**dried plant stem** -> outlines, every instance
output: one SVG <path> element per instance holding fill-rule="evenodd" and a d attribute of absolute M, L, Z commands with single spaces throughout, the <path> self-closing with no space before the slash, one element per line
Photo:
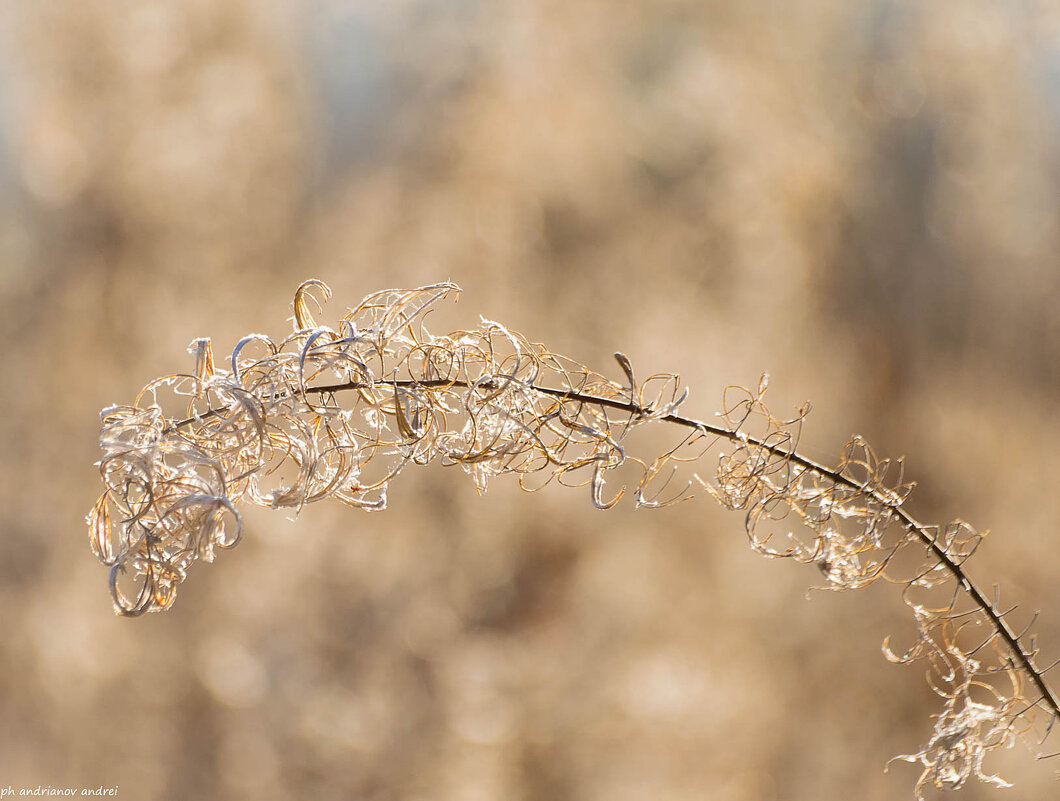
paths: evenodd
<path fill-rule="evenodd" d="M 655 508 L 687 499 L 697 484 L 728 509 L 743 510 L 750 543 L 758 553 L 816 565 L 834 590 L 858 589 L 883 579 L 899 585 L 916 622 L 917 641 L 904 653 L 883 652 L 893 662 L 925 661 L 931 686 L 945 701 L 929 742 L 914 754 L 897 757 L 923 766 L 914 793 L 920 799 L 926 786 L 956 790 L 972 777 L 1002 787 L 1007 783 L 982 768 L 987 754 L 1010 746 L 1044 717 L 1046 737 L 1060 714 L 1060 702 L 1037 665 L 1034 637 L 1012 628 L 996 594 L 992 601 L 972 582 L 964 567 L 984 536 L 960 519 L 943 526 L 923 525 L 901 506 L 914 485 L 903 481 L 901 460 L 879 459 L 860 437 L 851 438 L 836 469 L 804 457 L 797 449 L 805 408 L 792 421 L 774 419 L 764 404 L 765 380 L 756 390 L 729 388 L 718 425 L 681 415 L 677 410 L 687 397 L 676 374 L 657 374 L 639 382 L 627 357 L 614 354 L 626 380 L 621 384 L 493 322 L 436 337 L 423 330 L 422 317 L 433 303 L 458 290 L 451 284 L 375 293 L 331 327 L 318 326 L 307 308 L 311 290 L 331 293 L 320 281 L 307 281 L 295 292 L 295 330 L 279 343 L 259 333 L 243 338 L 232 351 L 230 371 L 216 369 L 209 340 L 194 341 L 195 373 L 164 376 L 148 384 L 133 404 L 104 409 L 100 468 L 106 487 L 89 516 L 92 549 L 108 567 L 116 611 L 133 616 L 170 607 L 190 565 L 238 542 L 243 531 L 237 500 L 279 509 L 332 497 L 368 511 L 386 507 L 388 485 L 406 465 L 434 462 L 462 467 L 483 491 L 491 477 L 513 473 L 528 492 L 551 482 L 589 487 L 594 506 L 609 509 L 625 494 L 625 486 L 609 501 L 602 496 L 607 474 L 625 464 L 641 467 L 633 489 L 636 505 Z M 686 429 L 683 439 L 648 462 L 626 454 L 627 435 L 644 424 Z M 693 473 L 684 489 L 662 501 L 676 471 L 699 460 L 720 440 L 735 446 L 731 454 L 719 453 L 713 478 Z M 973 646 L 965 642 L 974 625 L 984 625 L 989 635 Z M 163 413 L 164 397 L 187 409 L 182 417 Z M 131 569 L 135 591 L 128 595 L 118 581 Z M 801 525 L 778 536 L 777 525 L 789 518 Z"/>
<path fill-rule="evenodd" d="M 1024 649 L 1018 637 L 1002 614 L 965 573 L 960 564 L 949 556 L 927 527 L 889 499 L 883 497 L 872 488 L 858 483 L 839 472 L 794 452 L 763 441 L 744 433 L 672 413 L 657 418 L 662 422 L 678 425 L 741 444 L 749 444 L 851 490 L 869 494 L 882 505 L 887 505 L 910 533 L 920 540 L 949 572 L 1002 639 L 1013 658 L 1034 684 L 1046 706 L 1055 714 L 1060 715 L 1060 701 L 1045 681 L 1043 673 L 1036 665 L 1033 654 Z M 447 388 L 470 389 L 470 383 L 460 380 L 435 379 L 422 381 L 384 380 L 368 383 L 356 381 L 304 388 L 306 394 L 328 395 L 345 391 L 375 388 L 382 386 L 400 389 L 431 388 Z M 631 402 L 589 395 L 573 390 L 558 389 L 531 384 L 524 389 L 561 400 L 593 405 L 627 413 L 636 417 L 649 417 L 652 411 Z M 172 425 L 170 430 L 222 413 L 226 409 L 210 409 L 199 416 L 182 420 Z M 491 382 L 480 382 L 478 386 L 488 391 L 498 388 Z"/>

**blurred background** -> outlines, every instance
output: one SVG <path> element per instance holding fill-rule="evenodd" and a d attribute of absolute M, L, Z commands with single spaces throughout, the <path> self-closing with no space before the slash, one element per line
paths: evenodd
<path fill-rule="evenodd" d="M 1060 7 L 1054 2 L 611 0 L 397 0 L 369 2 L 0 0 L 0 610 L 0 786 L 117 787 L 121 799 L 713 799 L 748 801 L 911 798 L 917 769 L 887 760 L 926 741 L 937 706 L 918 669 L 889 665 L 879 652 L 885 634 L 907 643 L 912 624 L 893 587 L 808 595 L 817 571 L 757 557 L 747 547 L 742 518 L 704 499 L 664 511 L 592 510 L 587 492 L 551 487 L 532 497 L 500 478 L 482 498 L 462 473 L 440 468 L 404 473 L 380 515 L 321 503 L 297 516 L 249 509 L 244 543 L 191 573 L 173 610 L 130 621 L 112 615 L 105 570 L 90 554 L 84 517 L 98 493 L 98 409 L 131 399 L 153 376 L 192 369 L 187 343 L 209 335 L 221 355 L 247 332 L 285 333 L 294 287 L 308 276 L 326 280 L 336 293 L 327 319 L 374 290 L 453 279 L 465 289 L 460 302 L 431 322 L 436 331 L 492 318 L 617 377 L 612 351 L 627 353 L 638 372 L 679 371 L 692 391 L 685 413 L 710 418 L 727 384 L 753 384 L 768 370 L 775 413 L 813 401 L 803 438 L 806 455 L 834 463 L 849 434 L 861 433 L 884 455 L 907 455 L 914 514 L 933 522 L 962 517 L 992 534 L 970 572 L 1042 616 L 1044 662 L 1060 655 L 1057 527 L 1060 423 Z M 1056 798 L 1058 766 L 1017 749 L 993 761 L 1017 789 L 966 788 L 957 799 Z"/>

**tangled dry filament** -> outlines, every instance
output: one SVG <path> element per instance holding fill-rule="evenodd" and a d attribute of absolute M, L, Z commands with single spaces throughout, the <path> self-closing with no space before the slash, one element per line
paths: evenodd
<path fill-rule="evenodd" d="M 149 383 L 131 405 L 103 409 L 100 470 L 106 487 L 88 517 L 92 550 L 110 569 L 110 588 L 116 612 L 131 616 L 170 607 L 190 565 L 238 543 L 243 531 L 238 501 L 280 509 L 332 498 L 369 510 L 385 509 L 389 484 L 407 465 L 460 465 L 483 491 L 492 476 L 512 473 L 528 492 L 552 482 L 588 488 L 594 506 L 610 509 L 628 490 L 606 491 L 607 476 L 620 467 L 635 468 L 635 480 L 627 484 L 637 506 L 664 507 L 704 489 L 727 508 L 744 510 L 751 544 L 760 553 L 816 565 L 831 590 L 854 589 L 882 580 L 898 584 L 916 622 L 916 640 L 899 653 L 884 642 L 885 655 L 894 662 L 925 662 L 933 688 L 945 701 L 929 742 L 914 754 L 898 757 L 922 765 L 916 797 L 928 786 L 956 789 L 973 777 L 1002 786 L 1003 780 L 984 771 L 983 758 L 1032 730 L 1048 733 L 1060 711 L 1029 630 L 1015 631 L 997 597 L 987 599 L 962 568 L 983 537 L 963 520 L 939 527 L 921 524 L 902 509 L 913 484 L 903 481 L 901 461 L 880 460 L 860 437 L 851 440 L 835 470 L 806 459 L 796 451 L 805 409 L 789 421 L 774 419 L 764 404 L 765 381 L 755 390 L 727 389 L 719 424 L 710 424 L 678 414 L 686 395 L 676 374 L 656 374 L 640 382 L 626 356 L 615 354 L 621 380 L 613 380 L 491 321 L 438 337 L 427 332 L 422 320 L 433 305 L 460 290 L 451 283 L 371 294 L 332 326 L 318 325 L 309 307 L 331 297 L 326 284 L 310 279 L 294 293 L 294 331 L 280 341 L 255 333 L 238 341 L 223 369 L 215 365 L 209 339 L 193 341 L 194 373 L 166 375 Z M 679 432 L 664 452 L 647 461 L 627 453 L 631 431 L 648 425 Z M 675 483 L 675 472 L 717 450 L 713 476 L 694 472 Z"/>

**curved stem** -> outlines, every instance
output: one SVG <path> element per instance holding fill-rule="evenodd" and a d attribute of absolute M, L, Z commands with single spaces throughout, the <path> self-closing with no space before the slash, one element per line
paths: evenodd
<path fill-rule="evenodd" d="M 744 444 L 752 445 L 846 488 L 864 493 L 890 510 L 905 528 L 922 542 L 953 577 L 998 633 L 1015 661 L 1036 687 L 1044 703 L 1054 716 L 1060 717 L 1060 701 L 1045 681 L 1043 674 L 1035 664 L 1033 655 L 1027 652 L 1005 619 L 970 579 L 959 564 L 950 557 L 925 526 L 900 507 L 874 490 L 834 470 L 792 451 L 734 430 L 671 413 L 657 419 Z M 470 388 L 470 383 L 460 380 L 433 379 L 429 380 L 382 380 L 369 383 L 355 381 L 305 388 L 304 394 L 327 394 L 384 385 L 397 388 Z M 651 412 L 635 403 L 594 396 L 571 389 L 558 389 L 529 384 L 525 389 L 562 400 L 571 401 L 625 412 L 635 416 L 646 416 Z M 193 422 L 208 419 L 221 413 L 225 409 L 210 409 L 202 414 L 173 423 L 164 430 L 170 433 Z M 477 385 L 490 389 L 490 381 Z"/>

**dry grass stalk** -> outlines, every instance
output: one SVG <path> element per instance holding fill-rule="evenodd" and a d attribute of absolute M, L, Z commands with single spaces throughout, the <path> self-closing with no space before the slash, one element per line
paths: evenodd
<path fill-rule="evenodd" d="M 294 331 L 280 341 L 254 333 L 237 343 L 223 369 L 215 366 L 210 340 L 194 341 L 195 372 L 165 376 L 149 383 L 131 405 L 103 409 L 100 468 L 106 488 L 88 517 L 92 549 L 108 567 L 115 611 L 131 616 L 169 608 L 192 563 L 238 544 L 243 530 L 239 501 L 275 508 L 294 507 L 331 497 L 367 510 L 385 509 L 389 484 L 406 466 L 434 462 L 462 467 L 483 491 L 491 477 L 511 473 L 528 492 L 553 482 L 588 487 L 593 505 L 608 510 L 627 492 L 606 492 L 607 474 L 623 465 L 640 469 L 631 491 L 636 507 L 675 504 L 702 488 L 729 509 L 744 510 L 751 546 L 764 555 L 816 565 L 831 590 L 855 589 L 882 580 L 898 584 L 916 622 L 917 637 L 911 648 L 897 653 L 884 643 L 888 660 L 927 663 L 930 683 L 944 701 L 929 742 L 914 754 L 898 757 L 923 766 L 915 790 L 960 788 L 971 777 L 1005 787 L 1003 779 L 985 772 L 983 757 L 1033 730 L 1050 732 L 1060 706 L 1036 661 L 1038 650 L 1028 627 L 1015 632 L 997 598 L 987 598 L 963 570 L 983 536 L 962 520 L 943 526 L 924 526 L 902 508 L 913 485 L 903 480 L 901 461 L 880 460 L 862 439 L 853 437 L 834 470 L 805 458 L 796 451 L 805 408 L 790 420 L 776 420 L 762 402 L 766 386 L 728 389 L 718 425 L 679 415 L 686 394 L 675 374 L 657 374 L 639 381 L 627 357 L 615 354 L 622 380 L 613 380 L 493 322 L 436 337 L 421 322 L 431 306 L 460 290 L 452 283 L 372 294 L 330 327 L 317 324 L 309 305 L 331 296 L 326 284 L 310 279 L 294 293 Z M 629 432 L 646 425 L 665 426 L 681 433 L 674 445 L 648 461 L 626 453 Z M 674 490 L 674 472 L 721 445 L 712 477 L 694 473 Z"/>

